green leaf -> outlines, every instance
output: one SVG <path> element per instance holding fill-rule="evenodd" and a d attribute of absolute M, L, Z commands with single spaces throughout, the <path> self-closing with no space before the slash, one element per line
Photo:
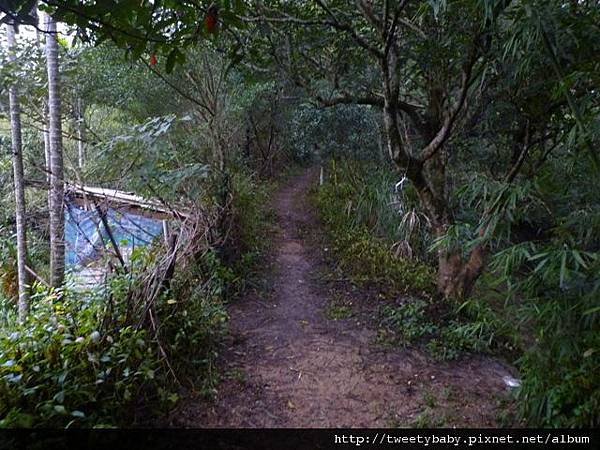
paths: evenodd
<path fill-rule="evenodd" d="M 564 287 L 564 281 L 568 274 L 567 267 L 566 268 L 567 254 L 565 250 L 564 252 L 562 252 L 561 260 L 560 273 L 559 281 L 559 285 L 561 288 Z"/>
<path fill-rule="evenodd" d="M 587 310 L 582 314 L 584 315 L 588 315 L 593 314 L 599 312 L 600 312 L 600 306 L 598 306 Z"/>
<path fill-rule="evenodd" d="M 174 67 L 177 63 L 181 63 L 185 61 L 185 57 L 178 47 L 172 49 L 167 58 L 165 69 L 167 73 L 171 73 Z"/>
<path fill-rule="evenodd" d="M 53 410 L 59 414 L 64 415 L 68 413 L 63 405 L 55 405 L 53 409 L 55 409 Z"/>
<path fill-rule="evenodd" d="M 65 392 L 63 389 L 56 394 L 54 395 L 53 400 L 61 404 L 64 403 L 65 396 Z"/>
<path fill-rule="evenodd" d="M 579 265 L 587 269 L 588 267 L 588 266 L 584 260 L 579 252 L 575 250 L 574 249 L 572 253 L 574 258 L 579 264 Z"/>

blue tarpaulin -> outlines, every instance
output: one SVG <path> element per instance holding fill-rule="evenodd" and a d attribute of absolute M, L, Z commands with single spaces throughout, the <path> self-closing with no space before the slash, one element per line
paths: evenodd
<path fill-rule="evenodd" d="M 112 244 L 97 210 L 87 210 L 71 204 L 66 208 L 65 227 L 66 263 L 68 267 L 81 267 L 101 257 L 107 250 L 112 251 Z M 127 212 L 123 212 L 110 208 L 106 208 L 106 217 L 109 227 L 122 255 L 129 255 L 134 248 L 149 245 L 158 236 L 162 233 L 162 220 L 147 217 Z"/>

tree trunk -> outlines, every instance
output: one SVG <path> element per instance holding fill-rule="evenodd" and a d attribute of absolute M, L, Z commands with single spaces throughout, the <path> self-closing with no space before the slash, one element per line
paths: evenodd
<path fill-rule="evenodd" d="M 84 144 L 85 136 L 84 106 L 81 97 L 78 97 L 77 102 L 76 111 L 77 109 L 77 124 L 78 146 L 78 165 L 79 169 L 82 169 L 85 163 L 85 142 Z"/>
<path fill-rule="evenodd" d="M 43 133 L 44 149 L 45 166 L 46 176 L 46 180 L 49 186 L 50 184 L 50 175 L 51 171 L 50 164 L 50 149 L 49 128 L 48 109 L 47 104 L 44 104 L 43 115 L 44 113 L 44 129 Z M 48 205 L 50 205 L 50 195 L 48 195 Z"/>
<path fill-rule="evenodd" d="M 484 245 L 478 245 L 467 255 L 463 255 L 462 249 L 451 249 L 441 246 L 437 249 L 438 263 L 437 284 L 438 292 L 446 298 L 465 298 L 469 296 L 475 283 L 485 267 L 486 257 L 486 249 Z M 444 236 L 454 221 L 449 209 L 445 191 L 445 167 L 441 164 L 431 161 L 435 166 L 420 170 L 419 174 L 412 174 L 411 179 L 415 185 L 420 200 L 431 222 L 434 238 L 440 238 Z"/>
<path fill-rule="evenodd" d="M 447 200 L 445 158 L 444 152 L 439 153 L 426 162 L 422 163 L 411 157 L 403 147 L 398 133 L 394 135 L 395 120 L 388 116 L 385 121 L 388 147 L 391 156 L 398 168 L 403 171 L 413 184 L 417 192 L 420 203 L 430 221 L 434 237 L 439 238 L 444 236 L 449 228 L 454 222 Z M 464 298 L 469 296 L 476 281 L 485 267 L 485 261 L 486 251 L 484 246 L 479 246 L 472 250 L 470 254 L 464 257 L 460 249 L 448 249 L 443 247 L 437 249 L 438 255 L 437 288 L 439 293 L 446 298 Z M 397 114 L 393 111 L 393 102 L 386 103 L 385 115 Z"/>
<path fill-rule="evenodd" d="M 20 106 L 17 86 L 14 84 L 9 87 L 9 102 L 11 129 L 12 147 L 12 157 L 14 176 L 16 215 L 17 253 L 18 293 L 18 315 L 20 322 L 24 321 L 28 313 L 29 307 L 28 278 L 26 269 L 27 257 L 27 246 L 25 212 L 25 200 L 24 175 L 22 149 L 21 121 L 20 116 Z M 7 38 L 10 55 L 9 58 L 14 61 L 14 54 L 11 52 L 16 48 L 15 29 L 13 25 L 7 25 Z"/>
<path fill-rule="evenodd" d="M 438 291 L 446 298 L 467 298 L 471 293 L 475 283 L 481 274 L 485 265 L 485 260 L 486 252 L 484 246 L 477 246 L 470 254 L 467 260 L 465 261 L 460 251 L 450 252 L 442 250 L 438 253 Z"/>
<path fill-rule="evenodd" d="M 56 30 L 56 23 L 50 15 L 45 14 L 46 22 L 46 50 L 48 81 L 48 102 L 50 183 L 50 282 L 53 287 L 58 287 L 62 285 L 64 279 L 65 265 L 64 220 L 64 179 L 62 138 L 60 83 L 58 61 L 58 44 Z"/>
<path fill-rule="evenodd" d="M 42 101 L 43 105 L 42 111 L 43 117 L 43 131 L 42 131 L 44 146 L 44 159 L 45 165 L 44 167 L 46 175 L 46 181 L 49 186 L 50 180 L 50 156 L 49 152 L 48 115 L 48 109 L 47 102 L 44 100 Z M 39 48 L 43 45 L 42 38 L 43 34 L 38 27 L 35 32 L 36 32 L 36 43 Z M 37 6 L 31 10 L 35 13 L 37 23 L 39 23 L 39 19 L 44 17 L 42 13 L 38 11 Z M 50 207 L 50 197 L 48 191 L 48 204 Z"/>

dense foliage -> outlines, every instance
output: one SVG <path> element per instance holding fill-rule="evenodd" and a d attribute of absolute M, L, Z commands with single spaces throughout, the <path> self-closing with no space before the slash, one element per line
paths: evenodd
<path fill-rule="evenodd" d="M 419 221 L 410 187 L 398 193 L 388 172 L 364 168 L 364 163 L 333 163 L 325 167 L 326 182 L 318 191 L 316 198 L 321 215 L 330 232 L 330 241 L 343 272 L 350 274 L 353 284 L 373 283 L 377 287 L 380 318 L 379 342 L 384 345 L 422 344 L 436 359 L 455 359 L 467 352 L 494 353 L 515 360 L 524 381 L 518 392 L 521 419 L 526 423 L 560 427 L 598 426 L 598 361 L 595 355 L 598 344 L 598 301 L 599 289 L 597 252 L 576 248 L 586 239 L 570 237 L 570 233 L 587 233 L 588 222 L 574 223 L 565 219 L 544 237 L 535 241 L 520 242 L 522 220 L 549 221 L 549 204 L 556 208 L 554 217 L 560 217 L 559 199 L 564 191 L 553 192 L 550 185 L 519 186 L 504 194 L 509 207 L 504 207 L 497 226 L 505 230 L 496 244 L 489 273 L 481 279 L 473 296 L 466 301 L 443 305 L 431 295 L 433 283 L 429 260 L 411 249 L 435 247 L 425 221 Z M 481 186 L 474 183 L 462 190 L 463 215 L 477 218 L 470 195 Z M 469 233 L 452 235 L 456 246 L 468 245 Z M 541 202 L 542 186 L 546 197 L 544 210 L 537 210 L 539 217 L 532 213 Z M 569 207 L 562 214 L 570 215 L 574 212 Z M 576 217 L 586 217 L 579 209 Z M 489 198 L 496 200 L 494 193 L 488 193 Z"/>
<path fill-rule="evenodd" d="M 60 291 L 49 291 L 39 284 L 32 298 L 32 311 L 24 324 L 18 324 L 13 314 L 4 315 L 1 323 L 0 342 L 0 414 L 3 418 L 0 426 L 109 426 L 146 423 L 162 411 L 168 411 L 178 400 L 179 384 L 193 385 L 198 391 L 210 396 L 219 377 L 215 364 L 219 344 L 226 330 L 227 314 L 223 305 L 242 287 L 238 281 L 246 278 L 256 256 L 264 247 L 258 240 L 256 229 L 267 225 L 261 189 L 252 189 L 252 181 L 240 173 L 236 178 L 236 189 L 243 188 L 252 201 L 234 199 L 235 223 L 245 233 L 252 231 L 252 241 L 242 234 L 235 243 L 241 247 L 236 269 L 223 266 L 216 248 L 205 249 L 198 259 L 177 273 L 170 288 L 153 301 L 151 320 L 160 323 L 160 330 L 144 319 L 144 309 L 148 307 L 140 289 L 160 255 L 161 249 L 141 250 L 132 256 L 130 271 L 112 276 L 104 286 L 84 292 L 67 286 Z M 12 307 L 4 300 L 4 312 Z"/>
<path fill-rule="evenodd" d="M 269 217 L 266 207 L 271 181 L 295 163 L 321 165 L 324 181 L 314 196 L 339 269 L 358 285 L 379 292 L 378 323 L 380 344 L 421 345 L 439 359 L 454 359 L 468 352 L 493 352 L 516 364 L 523 382 L 517 393 L 521 424 L 560 427 L 600 426 L 600 207 L 598 189 L 600 126 L 600 8 L 596 0 L 478 0 L 282 2 L 278 1 L 114 2 L 39 1 L 40 8 L 62 23 L 58 60 L 61 74 L 62 113 L 49 118 L 47 60 L 40 44 L 45 38 L 30 26 L 36 23 L 32 0 L 15 0 L 3 5 L 1 22 L 28 30 L 9 51 L 0 45 L 0 277 L 0 425 L 71 426 L 139 423 L 154 405 L 175 403 L 177 384 L 193 383 L 209 394 L 215 383 L 214 355 L 227 320 L 224 304 L 247 286 L 257 271 L 256 262 L 266 246 Z M 91 184 L 134 193 L 160 202 L 165 209 L 188 212 L 177 217 L 175 249 L 159 242 L 134 253 L 127 265 L 109 251 L 102 262 L 112 268 L 105 284 L 84 293 L 70 284 L 49 288 L 53 247 L 48 215 L 60 216 L 46 194 L 52 175 L 47 132 L 50 120 L 63 123 L 64 185 Z M 19 153 L 8 149 L 20 133 L 24 174 L 15 184 L 25 188 L 28 261 L 15 244 L 17 215 L 11 171 Z M 19 323 L 14 305 L 25 261 L 31 281 L 31 314 Z M 14 131 L 17 93 L 20 101 L 22 133 Z M 330 316 L 349 312 L 338 308 Z"/>
<path fill-rule="evenodd" d="M 260 86 L 235 102 L 230 97 L 236 86 L 223 78 L 220 92 L 203 91 L 203 85 L 197 85 L 192 95 L 222 105 L 217 117 L 203 115 L 198 105 L 182 96 L 171 96 L 171 88 L 142 66 L 130 67 L 111 44 L 97 48 L 75 49 L 62 47 L 66 85 L 63 93 L 85 99 L 86 152 L 83 164 L 78 159 L 77 141 L 65 139 L 66 170 L 69 180 L 124 190 L 149 198 L 158 198 L 166 206 L 188 212 L 185 220 L 172 221 L 176 250 L 162 244 L 160 239 L 150 247 L 135 248 L 123 268 L 113 252 L 106 253 L 101 264 L 112 268 L 99 286 L 82 289 L 75 271 L 60 289 L 50 289 L 44 282 L 48 275 L 47 206 L 43 183 L 43 136 L 34 117 L 25 119 L 25 153 L 27 176 L 35 189 L 28 189 L 28 211 L 30 262 L 38 278 L 31 290 L 31 312 L 22 324 L 15 315 L 16 259 L 11 208 L 3 208 L 0 335 L 0 427 L 98 427 L 148 424 L 178 403 L 180 389 L 187 386 L 206 396 L 213 396 L 220 374 L 215 362 L 229 320 L 225 307 L 255 276 L 257 258 L 264 253 L 271 217 L 266 203 L 270 184 L 258 177 L 263 159 L 254 157 L 261 136 L 246 137 L 238 118 L 245 115 L 265 91 Z M 40 75 L 35 72 L 21 73 L 24 105 L 43 93 L 27 86 Z M 206 76 L 223 77 L 222 68 L 209 66 L 201 61 L 172 75 L 173 80 L 184 76 L 184 70 L 205 70 Z M 71 120 L 72 106 L 68 101 L 64 119 L 67 137 L 76 132 L 78 123 Z M 8 183 L 3 185 L 3 203 L 12 205 L 12 193 Z M 4 160 L 0 176 L 10 180 L 10 160 Z M 217 127 L 229 137 L 225 140 L 206 131 Z M 264 118 L 257 118 L 256 133 L 266 126 Z M 280 163 L 276 152 L 270 156 L 273 169 Z M 77 89 L 69 90 L 69 78 L 76 80 Z M 75 57 L 79 64 L 71 70 L 67 64 Z M 175 272 L 168 276 L 169 261 L 174 261 Z M 21 47 L 19 57 L 25 59 L 28 46 Z M 219 168 L 218 160 L 226 157 L 228 166 Z M 2 136 L 3 150 L 11 141 Z M 241 153 L 246 146 L 250 154 Z"/>
<path fill-rule="evenodd" d="M 356 281 L 375 284 L 385 293 L 392 295 L 398 292 L 411 291 L 419 295 L 430 295 L 434 292 L 433 273 L 429 266 L 402 256 L 400 247 L 394 251 L 394 243 L 398 242 L 398 227 L 402 220 L 401 211 L 390 208 L 394 201 L 392 177 L 390 172 L 362 168 L 358 165 L 344 165 L 341 170 L 334 160 L 327 172 L 328 181 L 324 188 L 319 190 L 317 200 L 323 219 L 331 234 L 331 242 L 338 256 L 343 270 L 354 275 Z M 414 229 L 407 232 L 412 233 Z"/>
<path fill-rule="evenodd" d="M 424 259 L 421 253 L 413 252 L 413 248 L 420 248 L 430 239 L 426 223 L 420 223 L 409 188 L 400 192 L 394 188 L 394 178 L 388 169 L 379 170 L 356 162 L 341 164 L 334 161 L 325 167 L 326 181 L 318 190 L 315 200 L 323 221 L 327 227 L 337 269 L 350 276 L 352 283 L 375 288 L 380 324 L 378 342 L 384 345 L 401 345 L 422 344 L 435 358 L 443 360 L 455 359 L 465 352 L 513 353 L 520 340 L 516 331 L 484 301 L 472 301 L 448 305 L 436 298 L 431 260 Z"/>

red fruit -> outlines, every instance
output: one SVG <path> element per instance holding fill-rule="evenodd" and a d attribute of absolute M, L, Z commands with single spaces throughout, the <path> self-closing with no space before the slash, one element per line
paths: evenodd
<path fill-rule="evenodd" d="M 213 5 L 208 9 L 207 14 L 204 20 L 205 26 L 209 33 L 214 33 L 217 31 L 218 23 L 218 8 Z"/>
<path fill-rule="evenodd" d="M 155 54 L 152 54 L 149 62 L 150 66 L 154 67 L 157 63 L 157 58 Z"/>

